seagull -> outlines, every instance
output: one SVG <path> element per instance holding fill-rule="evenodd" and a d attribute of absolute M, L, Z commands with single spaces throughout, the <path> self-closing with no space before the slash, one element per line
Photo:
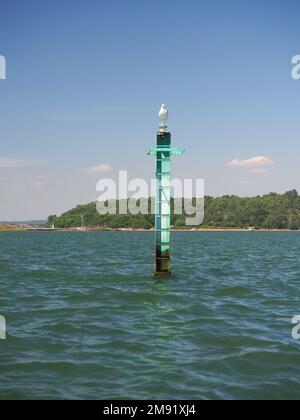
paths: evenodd
<path fill-rule="evenodd" d="M 168 118 L 168 111 L 165 104 L 162 104 L 158 116 L 161 121 L 161 122 L 165 122 Z"/>

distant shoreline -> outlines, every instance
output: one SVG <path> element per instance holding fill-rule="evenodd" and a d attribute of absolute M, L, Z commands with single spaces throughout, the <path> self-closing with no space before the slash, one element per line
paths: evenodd
<path fill-rule="evenodd" d="M 0 227 L 0 232 L 43 232 L 47 233 L 56 232 L 113 232 L 150 232 L 154 233 L 156 229 L 128 228 L 88 228 L 84 229 L 78 228 L 59 228 L 55 229 L 47 228 L 26 228 L 9 226 L 4 228 Z M 235 232 L 246 232 L 250 233 L 261 232 L 300 232 L 300 230 L 282 229 L 259 229 L 251 230 L 244 228 L 191 228 L 183 229 L 185 228 L 177 229 L 171 229 L 171 232 Z"/>

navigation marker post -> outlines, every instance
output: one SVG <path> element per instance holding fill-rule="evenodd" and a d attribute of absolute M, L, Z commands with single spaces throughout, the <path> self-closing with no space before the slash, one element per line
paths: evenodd
<path fill-rule="evenodd" d="M 167 131 L 166 121 L 168 118 L 168 112 L 165 105 L 163 104 L 158 115 L 161 121 L 159 129 L 157 133 L 157 147 L 149 150 L 148 155 L 156 156 L 156 194 L 155 217 L 155 277 L 166 277 L 171 275 L 170 242 L 171 200 L 171 155 L 180 155 L 184 153 L 184 148 L 175 148 L 171 147 L 171 133 Z"/>

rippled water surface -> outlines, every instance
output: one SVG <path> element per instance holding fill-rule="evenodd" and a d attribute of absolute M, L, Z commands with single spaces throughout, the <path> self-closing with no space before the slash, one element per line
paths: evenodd
<path fill-rule="evenodd" d="M 300 313 L 300 233 L 218 232 L 190 232 L 173 234 L 173 277 L 166 280 L 156 280 L 152 277 L 153 263 L 153 233 L 141 232 L 50 233 L 2 232 L 0 236 L 0 314 L 6 317 L 8 331 L 6 340 L 0 340 L 0 398 L 44 398 L 135 399 L 280 398 L 300 398 L 300 342 L 292 339 L 292 317 Z"/>

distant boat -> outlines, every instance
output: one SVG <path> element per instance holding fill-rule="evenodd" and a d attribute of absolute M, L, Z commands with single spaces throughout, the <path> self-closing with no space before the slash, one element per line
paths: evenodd
<path fill-rule="evenodd" d="M 254 227 L 248 227 L 248 231 L 256 231 L 256 228 Z"/>
<path fill-rule="evenodd" d="M 85 215 L 81 214 L 81 225 L 80 230 L 85 231 L 86 229 L 84 218 L 84 216 Z"/>

